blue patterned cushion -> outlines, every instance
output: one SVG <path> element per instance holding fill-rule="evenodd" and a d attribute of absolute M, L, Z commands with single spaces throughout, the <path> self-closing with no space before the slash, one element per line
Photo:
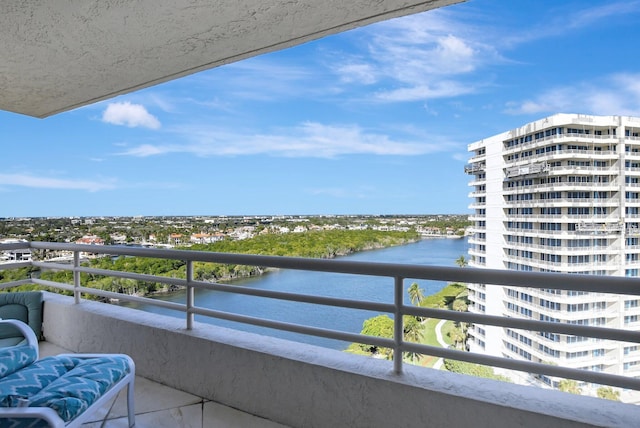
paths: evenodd
<path fill-rule="evenodd" d="M 102 356 L 88 359 L 73 358 L 77 366 L 66 374 L 53 382 L 36 394 L 29 398 L 29 407 L 49 407 L 55 410 L 64 421 L 69 422 L 84 411 L 112 386 L 131 371 L 126 358 L 119 356 Z"/>
<path fill-rule="evenodd" d="M 30 365 L 5 377 L 0 380 L 0 407 L 16 407 L 18 398 L 27 399 L 72 369 L 75 365 L 74 361 L 68 357 L 50 357 L 34 362 Z"/>
<path fill-rule="evenodd" d="M 28 345 L 23 345 L 21 346 L 13 346 L 0 349 L 0 378 L 3 378 L 25 367 L 33 362 L 37 359 L 37 350 L 35 347 Z"/>
<path fill-rule="evenodd" d="M 49 407 L 56 411 L 65 422 L 69 422 L 82 413 L 113 385 L 119 381 L 131 371 L 127 357 L 115 355 L 86 358 L 69 357 L 50 357 L 37 361 L 22 369 L 0 379 L 0 407 L 18 407 L 25 404 L 31 407 Z M 12 419 L 1 422 L 20 428 L 41 426 L 42 421 L 35 419 Z"/>

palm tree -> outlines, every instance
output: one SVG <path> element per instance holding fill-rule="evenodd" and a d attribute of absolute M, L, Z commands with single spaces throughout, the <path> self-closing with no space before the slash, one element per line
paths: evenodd
<path fill-rule="evenodd" d="M 424 299 L 424 291 L 423 289 L 419 287 L 418 283 L 414 282 L 415 283 L 412 283 L 408 290 L 408 294 L 410 298 L 412 304 L 416 306 L 420 306 L 420 305 Z"/>
<path fill-rule="evenodd" d="M 423 327 L 418 318 L 419 317 L 405 316 L 403 320 L 404 324 L 403 328 L 404 340 L 410 342 L 419 343 L 423 342 L 424 338 L 424 334 Z M 422 356 L 421 354 L 414 352 L 407 352 L 403 356 L 413 363 L 419 360 Z"/>
<path fill-rule="evenodd" d="M 456 258 L 455 262 L 458 266 L 463 268 L 467 266 L 468 264 L 468 262 L 464 255 L 462 255 L 457 259 Z"/>
<path fill-rule="evenodd" d="M 620 391 L 616 390 L 609 386 L 603 386 L 597 389 L 597 396 L 600 398 L 607 399 L 615 401 L 620 401 Z"/>
<path fill-rule="evenodd" d="M 582 392 L 581 388 L 578 385 L 577 381 L 576 381 L 572 379 L 564 379 L 558 382 L 558 390 L 574 394 L 580 395 Z"/>
<path fill-rule="evenodd" d="M 460 326 L 455 328 L 449 331 L 449 336 L 453 342 L 455 348 L 458 349 L 460 344 L 464 344 L 466 337 L 466 335 Z"/>

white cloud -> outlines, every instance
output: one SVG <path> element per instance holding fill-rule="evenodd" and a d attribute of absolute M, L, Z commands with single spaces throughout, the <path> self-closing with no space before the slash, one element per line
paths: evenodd
<path fill-rule="evenodd" d="M 414 86 L 379 92 L 374 97 L 379 100 L 390 101 L 412 101 L 430 99 L 447 98 L 474 92 L 474 88 L 470 86 L 462 84 L 459 82 L 446 80 L 437 81 L 432 85 L 427 83 Z"/>
<path fill-rule="evenodd" d="M 155 146 L 148 144 L 144 144 L 139 146 L 129 149 L 122 153 L 128 155 L 136 157 L 145 157 L 167 153 L 174 151 L 179 151 L 169 148 L 172 146 Z"/>
<path fill-rule="evenodd" d="M 340 80 L 344 83 L 358 83 L 368 85 L 375 83 L 377 80 L 376 72 L 371 64 L 361 63 L 354 63 L 339 64 L 336 68 L 336 70 L 340 76 Z"/>
<path fill-rule="evenodd" d="M 0 174 L 0 185 L 9 186 L 13 186 L 48 189 L 77 190 L 83 190 L 93 192 L 104 190 L 110 190 L 115 188 L 114 180 L 110 179 L 98 181 L 67 179 L 54 178 L 50 177 L 36 176 L 28 174 Z"/>
<path fill-rule="evenodd" d="M 378 24 L 362 31 L 366 36 L 366 55 L 341 58 L 335 61 L 334 71 L 344 83 L 359 82 L 365 84 L 379 84 L 380 88 L 375 92 L 374 97 L 377 101 L 398 102 L 435 99 L 473 93 L 488 83 L 484 78 L 471 78 L 472 73 L 490 63 L 503 60 L 493 47 L 483 42 L 487 37 L 472 25 L 459 22 L 453 18 L 453 14 L 438 10 L 406 17 Z"/>
<path fill-rule="evenodd" d="M 103 122 L 118 125 L 124 125 L 130 127 L 144 127 L 152 129 L 158 129 L 161 125 L 158 119 L 147 111 L 143 105 L 137 104 L 133 104 L 129 102 L 118 102 L 116 103 L 109 103 L 102 117 Z"/>
<path fill-rule="evenodd" d="M 344 155 L 364 154 L 375 155 L 419 155 L 447 150 L 452 144 L 432 136 L 427 142 L 421 138 L 410 137 L 406 140 L 394 139 L 385 134 L 365 130 L 355 125 L 327 125 L 315 122 L 307 122 L 292 128 L 281 129 L 269 134 L 242 134 L 220 128 L 199 125 L 175 130 L 185 143 L 177 144 L 151 145 L 147 144 L 131 148 L 119 154 L 123 155 L 141 157 L 171 153 L 188 153 L 205 157 L 218 156 L 265 155 L 285 157 L 305 157 L 328 158 Z"/>
<path fill-rule="evenodd" d="M 552 88 L 540 94 L 535 98 L 507 104 L 506 113 L 513 114 L 541 114 L 562 112 L 569 113 L 577 112 L 598 115 L 625 115 L 636 116 L 640 115 L 640 73 L 617 73 L 596 80 L 579 82 L 575 84 Z"/>

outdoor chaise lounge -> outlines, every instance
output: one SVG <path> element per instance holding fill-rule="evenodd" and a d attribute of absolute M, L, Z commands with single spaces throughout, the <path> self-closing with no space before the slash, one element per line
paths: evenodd
<path fill-rule="evenodd" d="M 135 425 L 133 392 L 135 372 L 134 362 L 129 356 L 122 354 L 64 354 L 39 359 L 37 338 L 32 329 L 20 320 L 0 320 L 0 326 L 13 326 L 22 333 L 27 340 L 16 345 L 0 348 L 0 427 L 78 427 L 90 420 L 91 414 L 117 395 L 120 390 L 127 386 L 128 423 L 130 428 Z"/>

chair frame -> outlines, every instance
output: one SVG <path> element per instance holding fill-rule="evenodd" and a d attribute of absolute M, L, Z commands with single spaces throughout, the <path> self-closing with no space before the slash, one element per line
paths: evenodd
<path fill-rule="evenodd" d="M 53 409 L 46 407 L 28 407 L 0 408 L 0 420 L 6 418 L 38 418 L 46 421 L 50 427 L 57 428 L 76 428 L 87 422 L 91 422 L 91 418 L 94 411 L 106 405 L 109 401 L 119 394 L 121 390 L 125 387 L 127 388 L 127 414 L 129 427 L 133 428 L 135 424 L 134 387 L 135 373 L 135 365 L 133 361 L 130 357 L 123 354 L 60 354 L 59 356 L 79 358 L 91 358 L 115 355 L 123 356 L 127 358 L 131 368 L 130 372 L 110 388 L 99 398 L 81 414 L 67 424 Z M 0 319 L 0 323 L 10 324 L 17 328 L 24 336 L 27 340 L 29 346 L 35 346 L 37 358 L 39 358 L 38 341 L 36 336 L 31 327 L 19 320 Z"/>

